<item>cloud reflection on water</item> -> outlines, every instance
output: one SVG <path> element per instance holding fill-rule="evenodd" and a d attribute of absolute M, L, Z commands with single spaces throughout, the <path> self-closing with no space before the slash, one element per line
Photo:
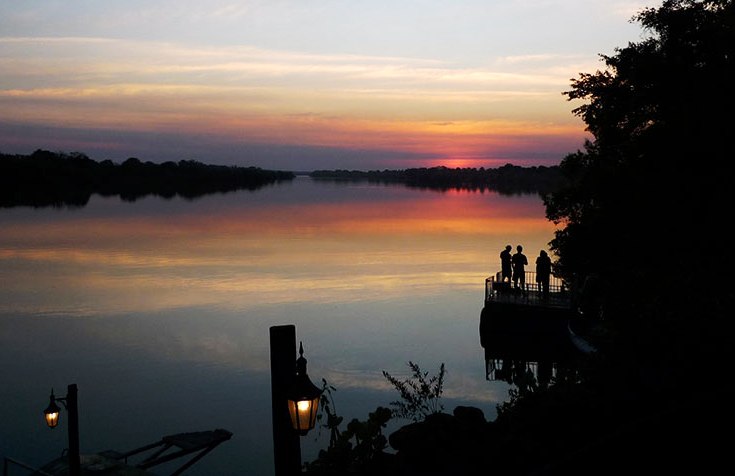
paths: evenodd
<path fill-rule="evenodd" d="M 337 387 L 340 408 L 346 416 L 362 418 L 368 412 L 397 398 L 380 371 L 402 376 L 410 359 L 431 373 L 446 363 L 445 399 L 482 405 L 490 417 L 496 403 L 506 398 L 506 385 L 486 381 L 478 328 L 485 277 L 499 269 L 498 252 L 507 244 L 523 243 L 530 257 L 546 246 L 555 227 L 544 219 L 542 201 L 536 196 L 506 197 L 490 193 L 453 192 L 442 193 L 360 184 L 328 184 L 300 178 L 293 182 L 251 193 L 217 195 L 190 202 L 149 197 L 133 204 L 95 197 L 86 208 L 71 210 L 39 209 L 0 210 L 0 339 L 3 361 L 20 363 L 2 371 L 7 388 L 0 396 L 14 402 L 8 409 L 22 416 L 37 393 L 44 397 L 49 383 L 78 381 L 89 404 L 119 391 L 130 395 L 137 386 L 156 394 L 158 405 L 130 396 L 136 416 L 159 430 L 171 424 L 169 411 L 185 412 L 191 398 L 200 401 L 201 422 L 219 422 L 240 438 L 253 438 L 243 421 L 258 413 L 260 433 L 269 426 L 269 326 L 295 323 L 298 338 L 304 340 L 310 373 L 318 384 L 322 377 Z M 255 405 L 235 419 L 213 402 L 231 401 L 237 393 Z M 131 427 L 135 418 L 114 417 L 122 435 L 149 438 Z M 124 448 L 111 434 L 97 442 Z M 85 432 L 104 432 L 96 422 L 86 422 Z"/>

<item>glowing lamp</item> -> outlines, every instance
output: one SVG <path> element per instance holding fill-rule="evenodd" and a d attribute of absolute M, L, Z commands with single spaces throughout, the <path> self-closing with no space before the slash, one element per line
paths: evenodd
<path fill-rule="evenodd" d="M 296 362 L 296 373 L 291 386 L 287 394 L 287 402 L 293 428 L 300 435 L 306 435 L 310 430 L 314 428 L 318 411 L 321 390 L 312 383 L 307 374 L 306 369 L 306 360 L 303 356 L 303 346 L 300 342 L 299 357 Z"/>
<path fill-rule="evenodd" d="M 48 427 L 53 428 L 57 426 L 59 421 L 60 409 L 56 403 L 56 399 L 52 388 L 51 392 L 49 406 L 44 410 L 44 416 Z"/>

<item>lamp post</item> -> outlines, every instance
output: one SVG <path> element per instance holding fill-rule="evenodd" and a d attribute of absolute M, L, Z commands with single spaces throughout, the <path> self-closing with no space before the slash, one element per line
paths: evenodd
<path fill-rule="evenodd" d="M 321 391 L 310 380 L 306 372 L 306 360 L 303 356 L 303 344 L 299 349 L 299 355 L 294 368 L 294 358 L 296 351 L 295 326 L 291 325 L 270 327 L 271 386 L 275 476 L 293 476 L 301 473 L 301 453 L 299 436 L 307 434 L 314 426 Z"/>
<path fill-rule="evenodd" d="M 79 426 L 78 421 L 77 388 L 77 384 L 70 384 L 67 388 L 67 393 L 66 397 L 55 397 L 52 388 L 51 392 L 49 405 L 44 411 L 44 415 L 47 425 L 53 429 L 58 425 L 60 413 L 60 409 L 56 402 L 61 402 L 64 407 L 69 413 L 68 432 L 68 440 L 69 476 L 80 476 Z"/>

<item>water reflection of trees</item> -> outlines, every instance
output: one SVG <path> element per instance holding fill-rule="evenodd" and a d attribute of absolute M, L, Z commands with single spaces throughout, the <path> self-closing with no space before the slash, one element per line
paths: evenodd
<path fill-rule="evenodd" d="M 66 153 L 38 150 L 30 155 L 16 155 L 0 154 L 0 207 L 23 206 L 43 207 L 50 206 L 82 207 L 87 204 L 92 194 L 99 194 L 103 196 L 119 196 L 122 200 L 132 202 L 149 195 L 154 195 L 166 198 L 180 197 L 190 199 L 213 193 L 223 193 L 239 190 L 254 190 L 279 181 L 293 179 L 295 175 L 290 172 L 266 170 L 254 167 L 241 167 L 204 164 L 193 160 L 160 163 L 143 162 L 136 158 L 129 158 L 120 165 L 108 160 L 97 162 L 80 153 Z"/>

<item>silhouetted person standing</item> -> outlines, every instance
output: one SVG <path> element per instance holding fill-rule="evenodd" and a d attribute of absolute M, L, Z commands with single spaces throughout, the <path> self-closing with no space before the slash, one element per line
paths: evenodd
<path fill-rule="evenodd" d="M 517 251 L 512 257 L 513 277 L 514 287 L 517 288 L 520 280 L 520 288 L 525 292 L 525 266 L 529 264 L 527 258 L 522 252 L 524 248 L 520 245 L 517 246 Z"/>
<path fill-rule="evenodd" d="M 501 266 L 501 270 L 502 282 L 506 282 L 506 277 L 509 284 L 512 279 L 512 257 L 511 252 L 512 248 L 511 245 L 507 245 L 504 250 L 500 252 Z"/>
<path fill-rule="evenodd" d="M 542 250 L 536 260 L 536 281 L 538 284 L 539 290 L 542 294 L 544 298 L 547 298 L 549 294 L 549 284 L 551 272 L 551 260 L 546 251 Z"/>

